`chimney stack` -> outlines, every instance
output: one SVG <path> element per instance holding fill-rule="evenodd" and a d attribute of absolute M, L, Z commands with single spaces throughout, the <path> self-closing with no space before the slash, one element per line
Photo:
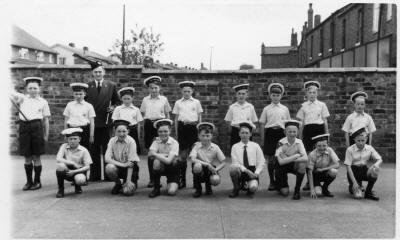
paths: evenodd
<path fill-rule="evenodd" d="M 74 48 L 75 46 L 75 44 L 71 42 L 71 43 L 68 44 L 69 46 Z"/>
<path fill-rule="evenodd" d="M 314 26 L 316 27 L 320 24 L 321 20 L 321 15 L 317 14 L 316 13 L 314 20 Z"/>
<path fill-rule="evenodd" d="M 86 54 L 89 50 L 87 46 L 84 46 L 83 49 L 83 53 Z"/>
<path fill-rule="evenodd" d="M 293 47 L 297 47 L 298 43 L 297 40 L 297 33 L 294 33 L 294 28 L 292 28 L 291 39 L 291 46 Z"/>
<path fill-rule="evenodd" d="M 313 30 L 313 14 L 312 3 L 309 4 L 308 15 L 308 30 L 309 32 L 312 28 Z"/>

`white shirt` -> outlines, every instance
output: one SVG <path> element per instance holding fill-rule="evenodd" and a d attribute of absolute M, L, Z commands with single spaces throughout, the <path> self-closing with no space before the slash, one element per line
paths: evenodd
<path fill-rule="evenodd" d="M 130 125 L 135 125 L 140 122 L 143 121 L 143 118 L 139 108 L 138 108 L 132 104 L 128 106 L 126 106 L 123 104 L 124 105 L 117 106 L 114 110 L 112 116 L 112 118 L 114 121 L 118 119 L 122 119 L 127 121 L 130 122 Z"/>
<path fill-rule="evenodd" d="M 178 115 L 178 121 L 189 122 L 195 122 L 199 121 L 199 114 L 203 112 L 203 110 L 200 101 L 192 97 L 188 99 L 182 98 L 176 101 L 173 109 L 172 113 Z"/>
<path fill-rule="evenodd" d="M 79 165 L 81 167 L 88 166 L 93 163 L 89 152 L 84 146 L 79 145 L 77 148 L 73 149 L 70 147 L 68 143 L 65 143 L 61 145 L 57 154 L 57 159 L 64 159 L 72 161 Z"/>
<path fill-rule="evenodd" d="M 254 142 L 250 141 L 246 144 L 247 148 L 246 150 L 247 152 L 249 165 L 251 166 L 255 166 L 256 168 L 255 172 L 256 174 L 260 174 L 263 169 L 264 163 L 265 165 L 265 160 L 263 152 L 259 145 Z M 232 146 L 231 153 L 232 164 L 239 164 L 242 171 L 246 169 L 244 165 L 243 158 L 244 146 L 246 145 L 241 141 Z"/>
<path fill-rule="evenodd" d="M 260 117 L 259 122 L 265 124 L 265 128 L 278 127 L 276 126 L 283 128 L 284 130 L 284 125 L 283 121 L 288 120 L 290 120 L 290 116 L 289 109 L 285 106 L 279 103 L 277 104 L 271 103 L 263 109 L 262 113 Z"/>
<path fill-rule="evenodd" d="M 178 157 L 179 155 L 179 144 L 176 140 L 171 137 L 169 137 L 167 141 L 164 144 L 158 136 L 153 142 L 149 149 L 150 151 L 154 151 L 156 153 L 163 154 L 167 157 L 171 155 Z"/>
<path fill-rule="evenodd" d="M 356 130 L 361 129 L 359 128 L 365 127 L 368 131 L 368 133 L 372 133 L 376 131 L 376 127 L 372 118 L 370 115 L 364 112 L 362 113 L 358 113 L 354 111 L 353 113 L 348 116 L 347 117 L 342 128 L 342 130 L 346 132 L 351 134 L 352 133 Z"/>
<path fill-rule="evenodd" d="M 375 162 L 382 159 L 381 157 L 371 145 L 365 144 L 364 148 L 360 150 L 356 145 L 357 144 L 353 144 L 353 145 L 347 148 L 345 158 L 344 164 L 348 166 L 354 165 L 359 166 L 365 165 L 368 167 L 372 166 Z"/>
<path fill-rule="evenodd" d="M 245 121 L 252 122 L 257 122 L 258 120 L 255 110 L 253 105 L 245 101 L 242 105 L 237 102 L 233 103 L 235 104 L 230 105 L 227 113 L 224 119 L 226 121 L 230 121 L 232 126 L 238 127 L 240 123 Z"/>
<path fill-rule="evenodd" d="M 19 108 L 28 119 L 25 119 L 19 112 L 19 118 L 24 121 L 29 120 L 27 121 L 38 119 L 42 119 L 51 115 L 48 103 L 46 100 L 39 96 L 33 98 L 28 95 L 21 94 L 21 93 L 14 92 L 13 91 L 12 96 L 16 102 L 17 103 L 19 104 Z"/>
<path fill-rule="evenodd" d="M 278 141 L 280 142 L 277 144 L 280 145 L 276 151 L 275 155 L 276 157 L 281 156 L 279 157 L 284 158 L 292 156 L 295 154 L 299 154 L 303 156 L 307 156 L 307 154 L 303 143 L 301 139 L 296 138 L 293 144 L 290 144 L 287 137 L 286 137 Z"/>
<path fill-rule="evenodd" d="M 95 117 L 96 115 L 93 106 L 89 103 L 83 100 L 80 103 L 74 100 L 68 103 L 64 111 L 63 115 L 69 118 L 67 122 L 67 124 L 68 124 L 74 127 L 82 126 L 86 125 L 90 123 L 90 119 Z"/>
<path fill-rule="evenodd" d="M 150 94 L 149 96 L 144 97 L 141 105 L 140 110 L 144 115 L 144 119 L 148 119 L 152 120 L 165 118 L 167 113 L 171 112 L 171 108 L 166 97 L 164 96 L 159 95 L 153 99 Z"/>
<path fill-rule="evenodd" d="M 189 156 L 192 158 L 195 158 L 204 162 L 210 163 L 211 164 L 215 166 L 218 166 L 216 165 L 225 161 L 225 156 L 219 147 L 219 146 L 214 143 L 212 143 L 207 147 L 203 146 L 201 142 L 196 142 Z"/>
<path fill-rule="evenodd" d="M 99 85 L 100 82 L 100 86 L 103 86 L 103 83 L 104 79 L 103 79 L 100 81 L 95 80 L 96 85 L 96 89 Z"/>
<path fill-rule="evenodd" d="M 316 99 L 314 102 L 308 101 L 303 103 L 296 116 L 297 118 L 301 119 L 304 123 L 304 125 L 313 124 L 322 124 L 324 123 L 324 119 L 330 116 L 329 112 L 325 103 L 321 102 Z"/>

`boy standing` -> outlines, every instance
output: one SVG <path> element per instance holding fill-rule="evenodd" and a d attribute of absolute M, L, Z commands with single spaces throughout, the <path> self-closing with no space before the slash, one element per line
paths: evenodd
<path fill-rule="evenodd" d="M 179 189 L 186 187 L 186 176 L 187 160 L 189 152 L 197 140 L 197 130 L 196 126 L 201 120 L 201 114 L 203 111 L 200 101 L 192 97 L 194 87 L 196 83 L 189 81 L 179 82 L 179 86 L 182 90 L 183 97 L 176 101 L 172 113 L 175 114 L 175 131 L 177 135 L 180 148 L 180 155 L 179 168 L 180 172 Z"/>
<path fill-rule="evenodd" d="M 86 175 L 87 172 L 90 168 L 90 164 L 92 164 L 92 160 L 90 155 L 87 149 L 80 145 L 81 135 L 83 131 L 81 128 L 70 128 L 63 130 L 61 134 L 65 135 L 67 139 L 67 143 L 62 144 L 57 154 L 57 166 L 56 173 L 58 185 L 58 191 L 56 197 L 59 198 L 64 198 L 64 180 L 71 181 L 74 183 L 75 189 L 75 193 L 78 194 L 82 193 L 81 186 L 87 182 Z"/>
<path fill-rule="evenodd" d="M 40 155 L 44 154 L 45 150 L 45 144 L 48 140 L 49 130 L 49 123 L 50 111 L 48 103 L 46 100 L 39 96 L 40 88 L 43 79 L 39 77 L 28 77 L 23 79 L 25 83 L 27 93 L 26 95 L 12 91 L 11 96 L 13 101 L 19 104 L 19 142 L 20 154 L 24 156 L 25 160 L 25 164 L 24 165 L 27 181 L 23 188 L 24 191 L 29 190 L 36 190 L 41 188 L 41 182 L 40 178 L 42 167 Z M 35 173 L 34 179 L 32 182 L 32 169 Z"/>

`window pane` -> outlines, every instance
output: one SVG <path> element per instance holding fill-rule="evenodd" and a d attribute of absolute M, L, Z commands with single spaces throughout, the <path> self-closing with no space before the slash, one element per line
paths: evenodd
<path fill-rule="evenodd" d="M 387 4 L 387 15 L 386 20 L 390 20 L 392 17 L 392 4 Z"/>
<path fill-rule="evenodd" d="M 343 54 L 343 67 L 353 67 L 353 51 L 348 51 L 344 53 Z"/>
<path fill-rule="evenodd" d="M 340 54 L 335 56 L 332 58 L 332 67 L 342 67 L 342 55 Z"/>
<path fill-rule="evenodd" d="M 373 5 L 373 23 L 372 30 L 374 33 L 378 31 L 379 19 L 379 11 L 380 5 L 376 3 L 374 4 Z"/>
<path fill-rule="evenodd" d="M 379 43 L 379 67 L 389 67 L 390 58 L 389 47 L 389 38 L 382 40 Z"/>
<path fill-rule="evenodd" d="M 367 45 L 367 67 L 377 67 L 377 42 L 374 42 Z"/>
<path fill-rule="evenodd" d="M 365 67 L 365 46 L 361 46 L 363 47 L 359 47 L 355 49 L 355 67 Z"/>
<path fill-rule="evenodd" d="M 320 67 L 323 68 L 329 68 L 330 66 L 330 58 L 326 59 L 325 59 L 321 61 L 320 62 Z"/>

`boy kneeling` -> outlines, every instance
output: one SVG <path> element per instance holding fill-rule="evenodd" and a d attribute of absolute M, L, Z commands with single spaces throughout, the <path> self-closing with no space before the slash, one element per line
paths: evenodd
<path fill-rule="evenodd" d="M 330 147 L 328 145 L 329 134 L 324 134 L 313 137 L 312 139 L 315 143 L 316 148 L 309 154 L 308 171 L 309 178 L 310 184 L 310 190 L 311 198 L 317 198 L 317 195 L 323 195 L 327 197 L 331 197 L 335 196 L 328 190 L 329 185 L 335 180 L 338 171 L 339 165 L 339 159 L 333 149 Z M 321 191 L 321 182 L 325 182 L 324 183 Z"/>
<path fill-rule="evenodd" d="M 366 129 L 363 127 L 353 132 L 351 136 L 355 139 L 355 144 L 351 145 L 346 151 L 345 161 L 344 163 L 347 169 L 347 176 L 349 184 L 349 190 L 350 194 L 355 194 L 355 198 L 359 198 L 362 196 L 360 188 L 362 184 L 362 181 L 368 181 L 368 184 L 365 190 L 364 198 L 373 200 L 378 201 L 379 199 L 375 192 L 371 191 L 377 179 L 382 159 L 381 157 L 372 146 L 366 144 L 368 133 L 367 135 Z"/>
<path fill-rule="evenodd" d="M 149 195 L 150 199 L 156 197 L 160 195 L 160 179 L 162 175 L 167 176 L 167 181 L 168 195 L 172 196 L 176 194 L 178 188 L 179 176 L 178 158 L 179 154 L 179 144 L 174 138 L 170 137 L 172 122 L 170 119 L 159 119 L 154 124 L 154 128 L 156 128 L 158 133 L 158 137 L 154 140 L 149 149 L 149 155 L 148 153 L 149 160 L 153 159 L 153 169 L 154 187 L 152 191 Z"/>
<path fill-rule="evenodd" d="M 82 193 L 81 186 L 86 184 L 86 174 L 90 167 L 90 164 L 92 164 L 92 160 L 90 155 L 87 149 L 79 144 L 81 139 L 81 133 L 84 131 L 80 128 L 69 128 L 62 131 L 62 134 L 66 136 L 68 142 L 61 145 L 61 146 L 57 154 L 57 166 L 56 173 L 58 185 L 58 191 L 56 197 L 59 198 L 64 198 L 64 180 L 70 181 L 74 182 L 75 189 L 75 193 L 78 194 Z"/>
<path fill-rule="evenodd" d="M 189 156 L 192 162 L 193 180 L 193 185 L 196 190 L 192 197 L 197 198 L 202 195 L 202 188 L 201 183 L 205 182 L 206 191 L 206 195 L 212 195 L 212 190 L 211 185 L 216 186 L 221 182 L 219 172 L 225 165 L 225 156 L 219 147 L 219 146 L 211 142 L 215 128 L 215 126 L 211 123 L 205 122 L 197 124 L 199 142 L 196 142 Z M 217 167 L 217 163 L 219 164 Z"/>
<path fill-rule="evenodd" d="M 134 139 L 128 135 L 130 122 L 121 119 L 114 121 L 115 132 L 115 136 L 110 139 L 105 155 L 105 162 L 107 163 L 105 171 L 109 179 L 115 182 L 115 184 L 111 191 L 111 194 L 115 195 L 121 192 L 127 196 L 133 195 L 133 194 L 137 188 L 137 184 L 139 173 L 138 163 L 140 160 L 137 154 L 136 143 Z M 120 179 L 123 179 L 124 185 L 122 184 Z"/>
<path fill-rule="evenodd" d="M 277 186 L 277 190 L 284 196 L 289 196 L 289 190 L 287 174 L 291 173 L 296 175 L 296 183 L 294 191 L 293 200 L 300 200 L 300 188 L 306 171 L 306 167 L 308 159 L 306 151 L 302 141 L 297 138 L 298 130 L 301 122 L 294 120 L 289 120 L 285 122 L 285 131 L 286 137 L 280 140 L 278 144 L 279 146 L 276 152 L 277 161 L 277 165 L 275 171 L 275 175 Z"/>
<path fill-rule="evenodd" d="M 240 186 L 247 183 L 248 188 L 247 193 L 248 196 L 252 196 L 258 189 L 258 185 L 259 175 L 263 169 L 265 162 L 264 154 L 262 150 L 258 144 L 249 140 L 253 129 L 253 126 L 248 122 L 239 123 L 239 134 L 241 141 L 237 143 L 232 146 L 231 153 L 232 163 L 230 167 L 230 175 L 233 185 L 233 189 L 229 197 L 232 198 L 236 198 L 239 194 Z"/>

